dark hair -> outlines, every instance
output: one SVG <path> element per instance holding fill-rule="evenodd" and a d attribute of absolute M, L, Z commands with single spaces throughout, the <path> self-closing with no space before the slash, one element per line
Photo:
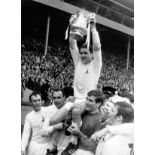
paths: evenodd
<path fill-rule="evenodd" d="M 74 89 L 71 87 L 64 87 L 63 89 L 64 95 L 67 99 L 69 96 L 74 96 Z"/>
<path fill-rule="evenodd" d="M 118 102 L 114 103 L 115 104 L 113 105 L 118 107 L 118 111 L 116 116 L 122 116 L 123 118 L 123 123 L 128 123 L 133 121 L 134 119 L 134 110 L 131 104 L 124 102 Z"/>
<path fill-rule="evenodd" d="M 109 86 L 104 86 L 106 87 L 102 87 L 102 91 L 104 95 L 105 94 L 107 98 L 110 97 L 114 96 L 117 90 L 117 89 L 114 88 Z"/>
<path fill-rule="evenodd" d="M 38 94 L 41 98 L 42 100 L 42 96 L 41 93 L 35 91 L 31 93 L 29 97 L 29 101 L 31 102 L 32 95 L 33 96 L 37 96 Z"/>
<path fill-rule="evenodd" d="M 80 52 L 82 48 L 87 48 L 87 44 L 82 44 L 84 45 L 79 46 L 79 47 Z M 91 52 L 89 53 L 93 53 L 93 50 L 92 45 L 89 45 L 89 49 L 87 49 Z"/>
<path fill-rule="evenodd" d="M 92 90 L 88 92 L 87 95 L 90 96 L 94 96 L 95 97 L 95 101 L 96 103 L 100 102 L 102 106 L 103 104 L 104 98 L 103 97 L 103 93 L 101 91 L 97 90 Z"/>
<path fill-rule="evenodd" d="M 56 92 L 60 92 L 58 91 L 62 92 L 63 96 L 65 96 L 63 89 L 59 88 L 57 88 L 53 89 L 52 97 L 55 91 Z"/>
<path fill-rule="evenodd" d="M 134 95 L 129 93 L 124 93 L 119 95 L 122 97 L 124 97 L 129 99 L 131 103 L 134 103 Z"/>

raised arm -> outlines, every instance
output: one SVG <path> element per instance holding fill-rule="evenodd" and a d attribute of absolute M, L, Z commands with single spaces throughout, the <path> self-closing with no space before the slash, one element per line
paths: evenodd
<path fill-rule="evenodd" d="M 96 29 L 96 27 L 94 24 L 93 26 L 91 25 L 92 38 L 93 44 L 93 51 L 96 52 L 100 52 L 101 50 L 101 46 L 99 34 Z"/>
<path fill-rule="evenodd" d="M 75 65 L 76 65 L 79 59 L 79 50 L 77 45 L 77 41 L 73 39 L 70 37 L 69 40 L 70 46 L 69 46 L 71 54 L 74 64 Z"/>
<path fill-rule="evenodd" d="M 96 27 L 96 23 L 94 22 L 95 23 L 91 23 L 91 31 L 92 35 L 93 49 L 93 54 L 94 60 L 95 68 L 98 68 L 100 70 L 102 66 L 102 61 L 101 46 L 99 34 L 97 31 Z"/>

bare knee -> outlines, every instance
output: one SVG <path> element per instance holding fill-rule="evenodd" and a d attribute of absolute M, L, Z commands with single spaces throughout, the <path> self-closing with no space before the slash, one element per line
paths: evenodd
<path fill-rule="evenodd" d="M 74 117 L 81 116 L 82 112 L 81 108 L 73 108 L 72 111 L 72 116 Z"/>

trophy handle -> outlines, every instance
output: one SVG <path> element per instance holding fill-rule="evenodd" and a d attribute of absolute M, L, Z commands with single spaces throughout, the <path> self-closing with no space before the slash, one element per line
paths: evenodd
<path fill-rule="evenodd" d="M 70 21 L 69 19 L 70 24 L 72 24 L 76 21 L 77 17 L 76 13 L 75 15 L 71 15 Z"/>
<path fill-rule="evenodd" d="M 96 22 L 96 14 L 94 13 L 90 13 L 89 16 L 88 20 L 90 21 L 88 22 Z"/>

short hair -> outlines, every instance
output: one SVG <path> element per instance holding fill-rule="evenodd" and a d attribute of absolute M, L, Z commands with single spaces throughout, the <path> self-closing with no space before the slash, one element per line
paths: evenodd
<path fill-rule="evenodd" d="M 35 91 L 31 93 L 29 97 L 29 101 L 31 102 L 32 96 L 37 96 L 38 94 L 41 98 L 42 100 L 42 96 L 41 93 Z"/>
<path fill-rule="evenodd" d="M 60 92 L 58 91 L 62 92 L 63 96 L 65 96 L 65 94 L 63 90 L 64 89 L 58 88 L 57 88 L 53 89 L 52 97 L 55 91 L 56 92 Z"/>
<path fill-rule="evenodd" d="M 116 94 L 117 90 L 117 89 L 110 86 L 103 86 L 102 89 L 103 94 L 104 94 L 108 97 L 106 98 L 114 96 Z"/>
<path fill-rule="evenodd" d="M 74 89 L 71 87 L 64 87 L 63 89 L 64 95 L 67 99 L 69 96 L 74 96 Z"/>
<path fill-rule="evenodd" d="M 129 93 L 124 93 L 119 95 L 122 97 L 124 97 L 129 99 L 131 103 L 134 103 L 134 95 Z"/>
<path fill-rule="evenodd" d="M 87 48 L 88 49 L 90 53 L 93 53 L 93 50 L 92 45 L 89 45 L 89 50 L 87 47 L 87 44 L 84 44 L 80 46 L 79 47 L 80 52 L 82 48 Z"/>
<path fill-rule="evenodd" d="M 117 106 L 118 107 L 117 111 L 118 109 L 116 116 L 122 116 L 123 118 L 123 123 L 126 123 L 133 122 L 134 118 L 134 109 L 131 104 L 124 102 L 117 102 L 113 104 L 115 105 L 113 106 Z"/>
<path fill-rule="evenodd" d="M 92 90 L 88 92 L 87 95 L 90 96 L 94 96 L 95 97 L 95 101 L 96 103 L 101 102 L 101 104 L 103 104 L 104 98 L 103 97 L 103 93 L 101 91 L 97 90 Z"/>

